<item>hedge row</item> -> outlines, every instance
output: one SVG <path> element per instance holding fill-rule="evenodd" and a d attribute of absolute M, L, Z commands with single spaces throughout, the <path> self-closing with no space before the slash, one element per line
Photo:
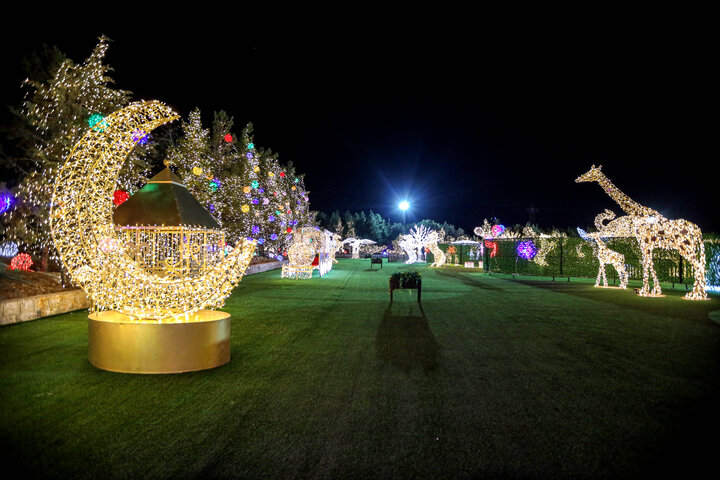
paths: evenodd
<path fill-rule="evenodd" d="M 592 246 L 581 238 L 549 238 L 542 241 L 549 245 L 545 259 L 546 265 L 539 264 L 536 257 L 528 261 L 518 256 L 517 247 L 520 242 L 532 240 L 536 247 L 540 247 L 539 241 L 535 239 L 496 240 L 497 247 L 495 256 L 491 256 L 491 249 L 486 247 L 481 258 L 477 253 L 477 247 L 442 244 L 438 246 L 446 253 L 448 263 L 463 264 L 467 261 L 483 260 L 485 271 L 500 273 L 514 273 L 526 275 L 553 276 L 596 277 L 598 273 L 598 262 L 593 253 Z M 692 283 L 694 274 L 691 266 L 676 251 L 655 249 L 654 254 L 654 267 L 659 280 L 665 282 Z M 633 238 L 611 238 L 606 243 L 609 248 L 624 255 L 626 267 L 631 279 L 642 279 L 642 257 L 637 241 Z M 720 285 L 720 242 L 705 241 L 707 282 L 711 285 Z M 609 277 L 616 275 L 613 266 L 606 266 L 606 272 Z M 455 247 L 456 254 L 447 254 L 450 246 Z M 433 255 L 428 253 L 428 262 L 433 262 Z"/>

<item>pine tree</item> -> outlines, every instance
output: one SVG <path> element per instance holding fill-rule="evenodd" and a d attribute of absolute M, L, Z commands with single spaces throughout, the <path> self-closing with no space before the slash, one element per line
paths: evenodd
<path fill-rule="evenodd" d="M 39 77 L 25 80 L 26 95 L 22 106 L 13 112 L 15 116 L 14 138 L 18 139 L 17 154 L 8 161 L 22 179 L 12 192 L 16 198 L 16 206 L 3 216 L 3 233 L 7 239 L 17 242 L 23 250 L 41 255 L 41 268 L 47 269 L 49 258 L 54 255 L 48 219 L 54 180 L 57 171 L 64 162 L 73 147 L 89 128 L 101 128 L 103 117 L 123 107 L 129 102 L 130 92 L 112 88 L 111 67 L 102 63 L 109 46 L 109 39 L 103 36 L 85 61 L 78 65 L 55 49 L 45 56 L 50 63 L 47 72 L 41 68 L 34 68 Z M 120 188 L 130 188 L 147 169 L 144 159 L 144 149 L 140 149 L 131 156 L 130 165 L 121 177 Z"/>

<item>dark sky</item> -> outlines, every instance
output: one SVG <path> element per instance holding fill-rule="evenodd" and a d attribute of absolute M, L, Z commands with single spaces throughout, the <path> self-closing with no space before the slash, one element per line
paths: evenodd
<path fill-rule="evenodd" d="M 88 56 L 101 32 L 114 39 L 106 59 L 113 68 L 117 87 L 133 91 L 137 99 L 161 99 L 185 115 L 197 105 L 209 125 L 213 110 L 224 110 L 234 116 L 238 132 L 248 120 L 254 123 L 256 144 L 279 152 L 281 161 L 293 161 L 298 172 L 304 172 L 313 210 L 372 210 L 398 220 L 397 201 L 407 198 L 413 206 L 408 218 L 445 220 L 470 230 L 486 217 L 496 216 L 507 225 L 528 221 L 527 207 L 538 208 L 537 221 L 543 227 L 586 227 L 603 208 L 619 209 L 596 184 L 574 184 L 574 178 L 600 163 L 606 175 L 635 200 L 673 218 L 686 218 L 707 231 L 720 232 L 720 222 L 716 214 L 718 165 L 715 143 L 716 131 L 715 57 L 709 31 L 671 15 L 659 22 L 620 21 L 591 26 L 581 22 L 572 28 L 518 25 L 489 26 L 487 20 L 472 26 L 397 29 L 384 25 L 362 28 L 284 32 L 269 26 L 263 34 L 186 27 L 171 31 L 123 27 L 48 28 L 3 35 L 2 104 L 19 103 L 20 58 L 43 43 L 54 44 L 78 63 Z"/>

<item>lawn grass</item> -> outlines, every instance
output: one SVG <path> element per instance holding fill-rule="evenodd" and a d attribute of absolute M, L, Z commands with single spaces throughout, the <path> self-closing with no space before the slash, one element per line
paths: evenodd
<path fill-rule="evenodd" d="M 474 271 L 416 267 L 423 275 L 422 305 L 417 303 L 415 291 L 398 291 L 390 306 L 386 279 L 394 270 L 414 268 L 391 263 L 371 272 L 368 260 L 342 260 L 328 276 L 305 281 L 280 279 L 280 270 L 245 277 L 224 308 L 233 315 L 231 363 L 205 372 L 153 376 L 110 373 L 93 368 L 87 361 L 87 313 L 82 311 L 0 328 L 0 445 L 6 473 L 17 467 L 19 477 L 72 478 L 462 478 L 493 477 L 614 478 L 678 472 L 687 478 L 712 465 L 720 413 L 720 326 L 708 317 L 720 308 L 720 298 L 698 303 L 681 299 L 682 291 L 666 289 L 666 298 L 641 298 L 627 291 L 598 289 L 586 282 L 490 276 Z"/>

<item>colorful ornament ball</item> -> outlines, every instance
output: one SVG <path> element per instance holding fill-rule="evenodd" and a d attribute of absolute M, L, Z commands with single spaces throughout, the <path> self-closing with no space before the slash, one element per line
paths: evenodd
<path fill-rule="evenodd" d="M 519 243 L 516 250 L 519 257 L 529 261 L 537 255 L 537 249 L 533 241 L 529 240 L 525 241 Z"/>
<path fill-rule="evenodd" d="M 231 143 L 233 140 L 233 138 L 231 134 L 228 134 L 224 136 L 224 139 L 227 143 Z"/>
<path fill-rule="evenodd" d="M 492 226 L 491 231 L 492 235 L 496 237 L 501 235 L 505 232 L 505 228 L 506 229 L 504 225 L 499 224 L 497 225 Z"/>
<path fill-rule="evenodd" d="M 16 270 L 29 271 L 33 263 L 31 258 L 29 254 L 25 253 L 20 253 L 13 257 L 10 264 L 10 270 Z"/>
<path fill-rule="evenodd" d="M 117 190 L 114 192 L 113 199 L 113 203 L 117 206 L 119 206 L 130 198 L 130 194 L 126 191 L 122 190 Z"/>

